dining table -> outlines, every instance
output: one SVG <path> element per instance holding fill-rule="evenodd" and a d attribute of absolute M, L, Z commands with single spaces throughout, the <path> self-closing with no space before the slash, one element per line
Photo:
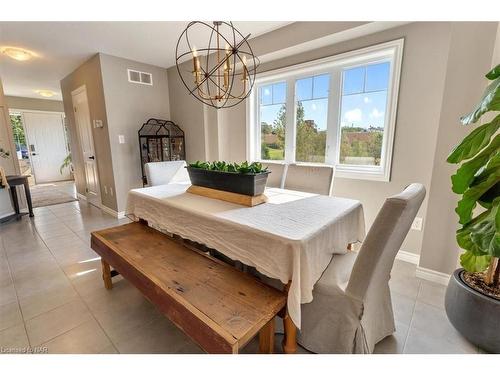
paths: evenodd
<path fill-rule="evenodd" d="M 280 280 L 288 288 L 287 313 L 297 330 L 301 328 L 301 304 L 312 302 L 314 286 L 328 266 L 335 254 L 345 254 L 348 250 L 349 245 L 363 240 L 365 235 L 364 214 L 362 204 L 358 200 L 269 187 L 264 190 L 268 202 L 252 207 L 244 206 L 187 192 L 190 183 L 169 183 L 169 184 L 129 190 L 125 215 L 133 220 L 145 220 L 152 227 L 214 249 L 233 260 L 255 268 L 260 273 L 270 278 Z"/>

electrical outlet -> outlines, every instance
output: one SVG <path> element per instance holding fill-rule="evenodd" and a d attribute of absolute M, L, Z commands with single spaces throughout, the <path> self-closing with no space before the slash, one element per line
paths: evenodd
<path fill-rule="evenodd" d="M 107 195 L 108 194 L 107 187 L 108 186 L 104 185 L 104 193 Z"/>
<path fill-rule="evenodd" d="M 419 217 L 416 217 L 413 222 L 411 228 L 411 229 L 420 231 L 422 230 L 423 218 Z"/>
<path fill-rule="evenodd" d="M 113 195 L 113 189 L 114 188 L 110 187 L 110 193 L 112 197 Z"/>
<path fill-rule="evenodd" d="M 118 135 L 118 139 L 120 144 L 124 144 L 125 142 L 125 136 L 123 135 Z"/>

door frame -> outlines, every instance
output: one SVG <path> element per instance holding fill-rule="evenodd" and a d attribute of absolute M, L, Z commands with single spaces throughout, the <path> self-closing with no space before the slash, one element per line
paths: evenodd
<path fill-rule="evenodd" d="M 19 113 L 22 119 L 22 124 L 26 140 L 29 148 L 29 135 L 26 127 L 26 123 L 25 119 L 24 114 L 28 112 L 31 113 L 37 113 L 56 114 L 61 115 L 62 124 L 62 128 L 65 140 L 65 144 L 66 152 L 69 152 L 68 147 L 68 142 L 67 135 L 64 128 L 65 124 L 65 113 L 58 111 L 53 111 L 35 110 L 23 109 L 9 108 L 9 115 Z M 28 152 L 30 163 L 32 170 L 33 177 L 35 181 L 35 184 L 37 184 L 37 180 L 36 173 L 32 159 L 31 152 Z"/>
<path fill-rule="evenodd" d="M 85 163 L 83 153 L 81 136 L 78 124 L 76 122 L 76 117 L 74 113 L 74 97 L 79 94 L 84 93 L 86 98 L 88 112 L 90 118 L 90 111 L 88 98 L 88 94 L 85 83 L 74 90 L 71 91 L 71 106 L 78 143 L 78 152 L 79 152 L 83 162 L 83 168 L 85 191 L 85 195 L 77 192 L 77 196 L 82 197 L 88 202 L 92 204 L 88 198 L 88 190 L 85 167 Z M 96 203 L 97 207 L 102 208 L 102 199 L 100 185 L 99 163 L 98 158 L 95 160 L 96 168 L 96 172 L 98 183 L 98 195 Z M 96 151 L 94 139 L 94 135 L 92 129 L 92 120 L 93 119 L 89 118 L 91 122 L 90 124 L 91 128 L 90 130 L 91 140 L 93 147 L 94 153 L 95 155 Z"/>

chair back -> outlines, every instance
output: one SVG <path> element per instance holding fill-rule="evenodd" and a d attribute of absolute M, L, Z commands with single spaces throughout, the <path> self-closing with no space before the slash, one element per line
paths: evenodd
<path fill-rule="evenodd" d="M 188 182 L 190 181 L 188 173 L 185 167 L 187 163 L 182 160 L 180 161 L 173 161 L 153 162 L 145 164 L 145 171 L 147 179 L 148 186 L 152 186 L 163 185 L 173 182 Z"/>
<path fill-rule="evenodd" d="M 284 184 L 285 189 L 295 190 L 324 195 L 331 195 L 332 191 L 334 172 L 334 166 L 315 166 L 307 165 L 289 164 L 286 172 Z"/>
<path fill-rule="evenodd" d="M 426 194 L 425 187 L 418 183 L 413 183 L 402 192 L 387 199 L 379 212 L 362 245 L 352 270 L 346 292 L 358 299 L 365 300 L 368 296 L 386 288 L 390 277 L 390 273 L 396 256 L 406 236 Z"/>
<path fill-rule="evenodd" d="M 283 188 L 283 179 L 285 172 L 286 168 L 286 164 L 282 163 L 262 163 L 263 167 L 267 167 L 270 172 L 271 172 L 268 176 L 266 187 Z"/>

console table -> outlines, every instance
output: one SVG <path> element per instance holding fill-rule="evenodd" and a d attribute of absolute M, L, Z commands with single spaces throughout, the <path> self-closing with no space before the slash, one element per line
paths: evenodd
<path fill-rule="evenodd" d="M 24 187 L 29 213 L 28 211 L 30 217 L 34 217 L 30 190 L 28 180 L 29 176 L 23 175 L 11 175 L 6 177 L 8 183 L 10 187 L 10 193 L 11 195 L 15 213 L 14 214 L 4 218 L 2 218 L 1 222 L 5 222 L 15 218 L 19 220 L 21 216 L 27 213 L 21 213 L 20 210 L 16 186 L 23 185 Z"/>

